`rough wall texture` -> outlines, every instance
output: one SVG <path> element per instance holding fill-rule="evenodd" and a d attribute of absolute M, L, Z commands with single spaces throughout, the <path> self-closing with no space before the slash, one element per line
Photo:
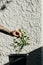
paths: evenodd
<path fill-rule="evenodd" d="M 28 36 L 29 34 L 31 44 L 29 46 L 23 47 L 29 52 L 39 47 L 40 45 L 40 39 L 41 25 L 41 1 L 39 0 L 13 0 L 8 4 L 6 4 L 6 8 L 4 10 L 0 10 L 0 24 L 4 26 L 10 30 L 11 30 L 11 31 L 15 29 L 24 28 L 24 29 L 27 33 Z M 8 56 L 6 56 L 12 53 L 15 53 L 13 47 L 10 46 L 11 43 L 12 45 L 13 37 L 6 35 L 0 32 L 0 65 L 2 65 L 6 63 L 7 61 L 8 63 Z M 25 53 L 27 52 L 23 49 L 21 53 L 25 52 L 23 53 Z"/>

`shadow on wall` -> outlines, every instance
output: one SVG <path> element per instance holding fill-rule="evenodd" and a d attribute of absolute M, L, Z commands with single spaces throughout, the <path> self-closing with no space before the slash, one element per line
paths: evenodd
<path fill-rule="evenodd" d="M 0 30 L 0 32 L 5 34 L 8 35 L 13 36 L 13 34 L 6 32 L 8 31 Z"/>
<path fill-rule="evenodd" d="M 9 55 L 9 63 L 5 64 L 6 65 L 42 65 L 42 57 L 41 59 L 42 51 L 41 53 L 42 49 L 42 48 L 43 47 L 39 48 L 27 54 L 13 54 Z"/>
<path fill-rule="evenodd" d="M 5 0 L 7 1 L 5 3 L 3 3 L 3 0 L 1 1 L 0 2 L 2 2 L 2 5 L 0 9 L 2 11 L 6 9 L 7 8 L 6 5 L 7 4 L 13 1 L 8 0 L 10 1 Z"/>

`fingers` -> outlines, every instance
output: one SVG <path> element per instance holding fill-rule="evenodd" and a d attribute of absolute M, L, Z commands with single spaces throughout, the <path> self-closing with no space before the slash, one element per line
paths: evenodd
<path fill-rule="evenodd" d="M 18 31 L 15 30 L 10 33 L 14 34 L 12 35 L 18 38 L 21 36 L 21 33 L 22 32 Z"/>
<path fill-rule="evenodd" d="M 21 36 L 20 35 L 18 31 L 13 31 L 13 35 L 17 37 Z"/>

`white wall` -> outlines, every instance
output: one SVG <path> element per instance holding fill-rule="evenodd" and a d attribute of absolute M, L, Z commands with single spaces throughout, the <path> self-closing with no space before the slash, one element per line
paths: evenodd
<path fill-rule="evenodd" d="M 30 38 L 30 43 L 32 43 L 28 46 L 24 47 L 28 52 L 30 52 L 36 49 L 37 48 L 39 48 L 41 44 L 40 42 L 41 32 L 41 1 L 39 0 L 11 0 L 13 1 L 8 4 L 6 4 L 6 9 L 2 11 L 1 9 L 0 12 L 0 24 L 4 26 L 10 30 L 11 30 L 11 31 L 15 29 L 22 28 L 23 27 L 27 34 Z M 0 65 L 2 65 L 7 62 L 8 62 L 8 56 L 6 56 L 12 53 L 15 53 L 14 49 L 12 49 L 14 48 L 9 45 L 13 43 L 12 42 L 14 38 L 10 36 L 4 34 L 0 32 L 0 55 L 1 53 L 0 58 Z M 22 53 L 26 53 L 26 52 L 23 48 Z"/>

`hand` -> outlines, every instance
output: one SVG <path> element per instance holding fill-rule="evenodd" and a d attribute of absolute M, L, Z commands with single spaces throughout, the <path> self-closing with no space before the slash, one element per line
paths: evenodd
<path fill-rule="evenodd" d="M 21 36 L 21 32 L 19 30 L 15 30 L 9 33 L 13 34 L 12 35 L 18 38 Z"/>

